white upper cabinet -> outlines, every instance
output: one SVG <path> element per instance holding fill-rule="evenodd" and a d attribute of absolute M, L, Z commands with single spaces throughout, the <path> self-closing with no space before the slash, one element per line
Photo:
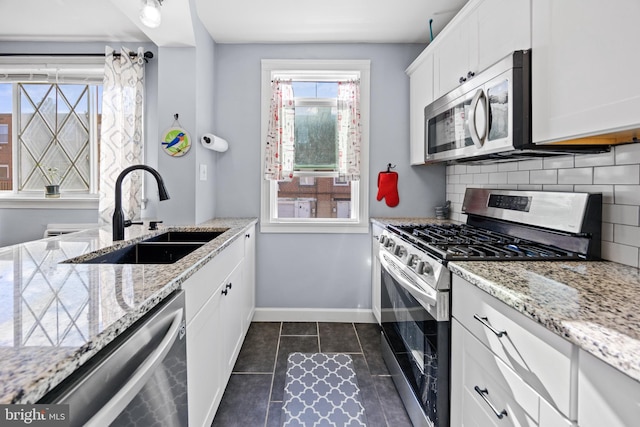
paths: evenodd
<path fill-rule="evenodd" d="M 637 74 L 640 67 L 640 37 L 636 30 L 640 13 L 640 0 L 613 0 L 605 2 L 597 0 L 534 0 L 532 6 L 533 27 L 532 32 L 532 65 L 533 142 L 538 143 L 552 142 L 640 127 L 640 79 Z"/>
<path fill-rule="evenodd" d="M 425 51 L 409 68 L 407 72 L 410 78 L 410 161 L 411 165 L 425 164 L 425 142 L 424 133 L 425 129 L 424 108 L 434 100 L 433 85 L 433 55 L 431 51 Z"/>
<path fill-rule="evenodd" d="M 477 1 L 471 0 L 440 36 L 441 37 L 434 49 L 434 86 L 435 98 L 438 98 L 463 83 L 514 51 L 531 48 L 531 0 L 487 0 Z"/>

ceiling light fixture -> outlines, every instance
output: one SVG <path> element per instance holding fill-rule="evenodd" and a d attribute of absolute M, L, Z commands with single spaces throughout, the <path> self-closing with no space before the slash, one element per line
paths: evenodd
<path fill-rule="evenodd" d="M 156 28 L 160 26 L 161 20 L 161 10 L 162 0 L 142 0 L 142 6 L 139 17 L 141 22 L 146 26 L 150 28 Z"/>

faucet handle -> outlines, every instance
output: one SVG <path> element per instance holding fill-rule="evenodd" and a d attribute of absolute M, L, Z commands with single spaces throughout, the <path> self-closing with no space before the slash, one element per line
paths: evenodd
<path fill-rule="evenodd" d="M 164 222 L 161 220 L 157 220 L 155 221 L 150 221 L 149 224 L 149 230 L 157 230 L 158 228 L 158 224 L 160 224 Z"/>
<path fill-rule="evenodd" d="M 137 221 L 125 220 L 124 223 L 124 227 L 128 227 L 132 225 L 141 225 L 144 223 L 140 221 L 139 222 Z"/>

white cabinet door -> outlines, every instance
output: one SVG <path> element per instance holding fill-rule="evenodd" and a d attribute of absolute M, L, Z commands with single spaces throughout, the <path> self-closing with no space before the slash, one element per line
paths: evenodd
<path fill-rule="evenodd" d="M 256 236 L 255 231 L 255 225 L 246 230 L 245 233 L 245 247 L 243 265 L 243 303 L 242 307 L 243 315 L 243 329 L 245 333 L 252 321 L 255 309 L 255 271 L 256 245 L 255 240 Z"/>
<path fill-rule="evenodd" d="M 372 312 L 378 323 L 380 324 L 381 320 L 381 267 L 378 254 L 379 248 L 379 237 L 383 229 L 382 227 L 376 224 L 372 224 L 372 234 L 373 234 L 371 251 L 372 267 L 371 275 L 372 287 L 371 291 L 372 293 Z"/>
<path fill-rule="evenodd" d="M 471 47 L 471 39 L 475 37 L 477 29 L 476 24 L 477 22 L 475 14 L 471 14 L 464 19 L 455 23 L 457 25 L 441 37 L 434 52 L 434 98 L 436 99 L 444 95 L 461 84 L 461 79 L 467 79 L 468 74 L 471 70 L 471 54 L 476 55 L 478 52 L 472 52 Z"/>
<path fill-rule="evenodd" d="M 637 74 L 640 67 L 640 40 L 636 30 L 640 13 L 640 2 L 636 0 L 612 0 L 605 3 L 598 0 L 534 0 L 532 6 L 532 64 L 533 143 L 552 142 L 615 131 L 640 126 L 639 104 L 640 100 L 640 79 Z"/>
<path fill-rule="evenodd" d="M 220 292 L 215 292 L 206 302 L 203 307 L 187 326 L 187 355 L 189 426 L 198 427 L 211 424 L 223 394 L 226 381 L 223 371 L 222 349 L 221 345 L 223 338 L 219 317 L 221 296 Z"/>
<path fill-rule="evenodd" d="M 589 354 L 581 350 L 579 356 L 578 409 L 578 424 L 582 427 L 622 427 L 637 426 L 640 421 L 640 383 Z"/>
<path fill-rule="evenodd" d="M 411 65 L 410 78 L 410 165 L 419 165 L 425 163 L 425 131 L 424 108 L 434 100 L 433 85 L 433 55 L 430 51 L 426 51 Z"/>
<path fill-rule="evenodd" d="M 220 311 L 220 324 L 217 326 L 222 329 L 223 339 L 222 345 L 223 353 L 223 371 L 226 377 L 230 375 L 238 355 L 245 335 L 243 327 L 243 320 L 244 314 L 242 308 L 243 304 L 243 293 L 242 272 L 243 262 L 233 270 L 233 271 L 225 281 L 220 291 L 221 296 Z"/>
<path fill-rule="evenodd" d="M 484 0 L 479 6 L 475 14 L 477 33 L 476 43 L 472 42 L 471 50 L 477 50 L 477 55 L 471 57 L 471 69 L 482 71 L 500 60 L 512 52 L 518 50 L 523 50 L 531 48 L 531 17 L 530 0 Z M 473 63 L 474 58 L 478 63 Z"/>

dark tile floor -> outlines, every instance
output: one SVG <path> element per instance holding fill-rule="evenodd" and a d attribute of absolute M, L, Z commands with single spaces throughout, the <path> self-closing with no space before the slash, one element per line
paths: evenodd
<path fill-rule="evenodd" d="M 411 427 L 410 422 L 380 353 L 380 337 L 379 326 L 375 324 L 327 323 L 253 322 L 250 327 L 212 426 L 221 427 L 232 426 L 252 427 L 257 426 L 280 427 L 287 355 L 292 352 L 338 352 L 350 354 L 353 360 L 366 417 L 368 427 Z"/>

